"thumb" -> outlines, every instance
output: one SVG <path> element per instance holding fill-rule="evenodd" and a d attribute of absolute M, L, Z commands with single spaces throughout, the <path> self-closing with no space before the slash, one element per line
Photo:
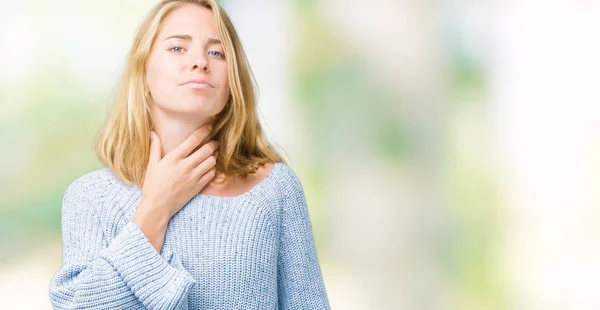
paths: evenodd
<path fill-rule="evenodd" d="M 158 137 L 153 130 L 150 133 L 150 140 L 151 140 L 150 144 L 150 148 L 149 163 L 157 163 L 162 158 L 161 153 L 161 145 L 160 141 Z"/>

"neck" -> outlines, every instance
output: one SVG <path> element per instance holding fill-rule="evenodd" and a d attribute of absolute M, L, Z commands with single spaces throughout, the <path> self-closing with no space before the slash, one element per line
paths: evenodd
<path fill-rule="evenodd" d="M 188 118 L 181 117 L 180 115 L 173 115 L 157 109 L 152 111 L 152 115 L 154 127 L 154 130 L 159 137 L 162 147 L 162 157 L 166 155 L 178 146 L 184 141 L 193 133 L 202 126 L 208 123 L 212 123 L 212 117 L 208 116 L 204 117 Z M 198 149 L 201 145 L 194 149 Z"/>

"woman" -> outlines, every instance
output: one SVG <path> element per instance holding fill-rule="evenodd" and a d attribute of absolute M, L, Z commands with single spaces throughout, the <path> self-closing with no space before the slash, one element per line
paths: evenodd
<path fill-rule="evenodd" d="M 257 119 L 252 75 L 239 39 L 228 15 L 212 0 L 190 1 L 163 1 L 153 9 L 139 29 L 131 49 L 115 103 L 98 141 L 97 154 L 106 167 L 80 176 L 68 186 L 63 199 L 62 214 L 63 264 L 50 283 L 50 300 L 56 309 L 90 308 L 111 309 L 330 309 L 316 252 L 310 219 L 301 183 L 295 174 L 265 140 Z"/>

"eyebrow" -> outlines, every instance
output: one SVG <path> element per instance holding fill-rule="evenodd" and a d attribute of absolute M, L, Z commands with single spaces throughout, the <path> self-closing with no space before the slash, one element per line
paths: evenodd
<path fill-rule="evenodd" d="M 176 35 L 172 35 L 164 39 L 163 41 L 166 41 L 170 39 L 178 39 L 191 41 L 192 39 L 191 35 L 177 34 Z M 220 40 L 218 38 L 210 37 L 209 37 L 207 41 L 207 43 L 212 44 L 222 44 Z"/>

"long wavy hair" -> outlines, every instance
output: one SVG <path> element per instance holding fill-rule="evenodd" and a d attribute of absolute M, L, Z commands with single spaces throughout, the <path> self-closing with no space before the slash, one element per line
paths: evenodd
<path fill-rule="evenodd" d="M 210 140 L 216 140 L 220 143 L 216 165 L 217 171 L 225 175 L 224 181 L 237 177 L 244 177 L 257 171 L 259 165 L 269 162 L 286 162 L 283 158 L 265 138 L 259 122 L 256 106 L 255 89 L 256 83 L 236 30 L 226 12 L 213 0 L 166 0 L 159 3 L 152 9 L 138 29 L 131 47 L 128 53 L 124 69 L 107 119 L 96 138 L 96 156 L 123 181 L 130 186 L 132 182 L 142 188 L 150 151 L 150 131 L 154 129 L 149 106 L 149 97 L 146 82 L 146 66 L 152 46 L 164 19 L 169 13 L 187 3 L 196 4 L 211 10 L 223 46 L 228 68 L 228 80 L 230 92 L 225 107 L 214 119 Z"/>

